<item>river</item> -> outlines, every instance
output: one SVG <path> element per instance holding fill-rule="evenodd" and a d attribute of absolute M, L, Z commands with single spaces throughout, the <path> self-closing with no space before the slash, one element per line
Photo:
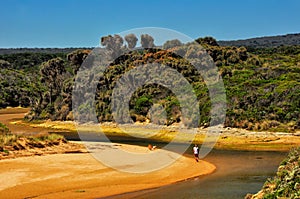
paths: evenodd
<path fill-rule="evenodd" d="M 175 199 L 243 199 L 247 193 L 255 193 L 260 190 L 267 179 L 274 176 L 281 161 L 287 156 L 288 152 L 255 151 L 220 150 L 214 149 L 203 159 L 215 165 L 217 169 L 214 173 L 207 175 L 166 186 L 154 189 L 146 190 L 123 194 L 106 198 L 110 199 Z M 138 145 L 147 146 L 148 141 L 141 142 L 139 139 L 124 139 L 124 137 L 114 137 L 111 141 L 119 143 L 133 144 Z M 78 136 L 73 138 L 74 134 L 64 132 L 63 135 L 70 140 L 79 140 Z M 192 150 L 190 146 L 185 155 L 192 157 Z M 159 146 L 163 146 L 163 143 L 154 143 Z"/>
<path fill-rule="evenodd" d="M 134 199 L 175 199 L 221 199 L 243 199 L 247 193 L 255 193 L 260 190 L 267 178 L 274 176 L 281 161 L 286 157 L 287 153 L 285 152 L 275 152 L 237 151 L 213 150 L 204 160 L 211 162 L 217 167 L 216 171 L 212 174 L 194 179 L 192 179 L 155 189 L 141 191 L 114 196 L 109 198 L 119 199 L 123 198 Z"/>

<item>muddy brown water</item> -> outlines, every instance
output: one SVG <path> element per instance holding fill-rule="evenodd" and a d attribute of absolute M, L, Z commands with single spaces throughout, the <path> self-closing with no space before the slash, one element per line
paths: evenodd
<path fill-rule="evenodd" d="M 194 199 L 241 199 L 245 197 L 247 193 L 255 193 L 260 190 L 267 179 L 275 175 L 278 166 L 282 160 L 286 157 L 287 153 L 283 152 L 260 152 L 213 150 L 204 160 L 211 162 L 217 167 L 216 171 L 212 174 L 193 179 L 192 179 L 155 189 L 141 191 L 114 196 L 107 198 L 122 199 L 120 198 L 137 199 L 141 198 L 146 199 Z"/>
<path fill-rule="evenodd" d="M 203 199 L 243 199 L 247 193 L 255 193 L 260 190 L 267 179 L 274 176 L 280 163 L 286 157 L 287 152 L 250 151 L 222 150 L 214 149 L 203 159 L 214 164 L 217 168 L 213 174 L 192 179 L 155 189 L 145 190 L 108 197 L 106 198 L 117 199 L 125 198 L 132 199 L 171 199 L 175 198 L 182 199 L 192 199 L 196 198 Z M 142 146 L 146 146 L 151 141 L 147 140 L 140 141 L 128 138 L 114 137 L 111 138 L 112 142 L 141 145 Z M 71 134 L 67 133 L 61 133 L 68 139 L 79 140 L 79 137 L 74 137 L 74 133 Z M 192 157 L 192 150 L 190 146 L 184 155 Z M 151 144 L 155 144 L 159 147 L 165 145 L 165 143 L 153 143 Z M 179 143 L 177 147 L 181 147 Z"/>
<path fill-rule="evenodd" d="M 159 188 L 128 193 L 110 197 L 108 198 L 130 198 L 135 199 L 139 198 L 150 199 L 154 198 L 159 199 L 177 198 L 182 199 L 196 198 L 213 199 L 230 199 L 243 198 L 248 193 L 255 193 L 260 190 L 267 178 L 274 176 L 281 161 L 286 157 L 287 153 L 285 152 L 274 152 L 238 151 L 214 150 L 203 159 L 212 163 L 217 167 L 216 171 L 212 174 L 194 179 L 192 179 Z M 155 143 L 150 140 L 141 141 L 137 139 L 117 137 L 113 137 L 110 139 L 114 142 L 130 144 L 135 144 L 143 146 L 147 146 L 150 142 L 158 146 L 164 146 L 166 143 Z M 21 113 L 12 113 L 0 114 L 0 121 L 7 123 L 11 120 L 25 117 L 23 112 Z M 80 141 L 78 134 L 71 132 L 54 132 L 63 135 L 69 140 Z M 190 147 L 184 155 L 191 156 L 191 151 Z M 28 131 L 35 132 L 40 129 L 35 128 L 29 128 Z M 22 127 L 12 125 L 12 127 L 23 131 Z"/>

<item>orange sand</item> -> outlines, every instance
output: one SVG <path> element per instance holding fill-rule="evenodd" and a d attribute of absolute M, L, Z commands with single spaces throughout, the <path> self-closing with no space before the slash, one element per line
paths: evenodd
<path fill-rule="evenodd" d="M 215 166 L 207 162 L 203 161 L 196 163 L 194 159 L 186 157 L 181 157 L 173 164 L 163 169 L 154 172 L 141 174 L 136 174 L 121 172 L 105 166 L 96 160 L 89 154 L 58 154 L 42 156 L 25 157 L 14 159 L 0 160 L 0 198 L 25 198 L 29 197 L 42 198 L 96 198 L 150 188 L 158 187 L 180 181 L 199 176 L 211 173 L 215 170 Z M 126 145 L 122 145 L 122 149 L 126 148 L 130 150 L 137 149 L 137 146 Z M 144 150 L 142 147 L 138 150 Z"/>

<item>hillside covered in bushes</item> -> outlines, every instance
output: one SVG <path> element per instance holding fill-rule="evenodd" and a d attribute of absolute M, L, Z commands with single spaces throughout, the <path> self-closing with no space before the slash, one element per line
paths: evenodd
<path fill-rule="evenodd" d="M 219 46 L 215 39 L 208 37 L 195 40 L 201 44 L 214 61 L 225 84 L 227 109 L 225 122 L 225 126 L 243 128 L 255 130 L 293 131 L 300 128 L 300 46 L 283 46 L 270 48 L 248 49 L 244 47 L 224 46 Z M 42 53 L 8 54 L 0 55 L 0 74 L 1 90 L 0 107 L 13 106 L 29 106 L 33 109 L 26 119 L 33 120 L 38 119 L 73 120 L 72 107 L 72 92 L 75 76 L 83 61 L 92 50 L 86 49 L 66 53 L 58 53 L 52 54 Z M 104 78 L 99 79 L 97 91 L 95 95 L 96 102 L 95 107 L 97 115 L 99 121 L 112 121 L 113 119 L 110 107 L 112 91 L 116 82 L 121 78 L 123 74 L 141 64 L 154 61 L 168 66 L 180 72 L 193 87 L 199 103 L 200 115 L 199 126 L 207 126 L 211 119 L 209 114 L 211 103 L 206 85 L 201 76 L 193 66 L 177 54 L 182 52 L 191 57 L 199 52 L 193 44 L 184 45 L 178 40 L 168 41 L 164 44 L 163 49 L 155 48 L 154 40 L 149 34 L 140 39 L 144 50 L 138 50 L 128 51 L 113 61 L 105 72 Z M 129 105 L 131 118 L 135 121 L 145 122 L 151 120 L 149 113 L 151 106 L 157 103 L 163 106 L 166 112 L 167 119 L 159 123 L 168 125 L 181 121 L 182 114 L 178 100 L 170 90 L 160 85 L 154 84 L 143 86 L 134 92 Z M 108 48 L 112 47 L 106 41 L 114 41 L 119 51 L 134 47 L 139 39 L 132 35 L 123 39 L 119 35 L 102 37 L 102 45 Z"/>
<path fill-rule="evenodd" d="M 294 34 L 290 34 L 274 36 L 269 36 L 254 38 L 237 40 L 227 41 L 218 41 L 218 43 L 222 46 L 235 46 L 239 47 L 243 46 L 253 48 L 270 48 L 284 46 L 291 46 L 300 45 L 300 36 L 299 32 Z"/>

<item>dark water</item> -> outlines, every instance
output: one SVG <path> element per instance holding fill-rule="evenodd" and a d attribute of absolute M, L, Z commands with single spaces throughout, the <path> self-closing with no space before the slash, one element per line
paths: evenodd
<path fill-rule="evenodd" d="M 222 150 L 212 150 L 203 160 L 207 161 L 213 164 L 217 167 L 216 171 L 212 174 L 193 179 L 154 189 L 140 191 L 109 197 L 106 198 L 119 199 L 167 199 L 192 199 L 196 198 L 203 199 L 243 199 L 247 193 L 255 193 L 260 190 L 267 179 L 275 175 L 277 169 L 279 164 L 286 157 L 287 152 L 236 151 Z M 146 146 L 147 146 L 148 141 L 141 142 L 141 140 L 133 140 L 126 138 L 116 137 L 112 139 L 116 142 Z M 66 138 L 70 140 L 78 140 L 78 138 L 72 137 L 75 133 L 63 133 Z M 187 150 L 186 156 L 191 156 L 191 148 Z M 154 143 L 159 146 L 165 143 Z"/>

